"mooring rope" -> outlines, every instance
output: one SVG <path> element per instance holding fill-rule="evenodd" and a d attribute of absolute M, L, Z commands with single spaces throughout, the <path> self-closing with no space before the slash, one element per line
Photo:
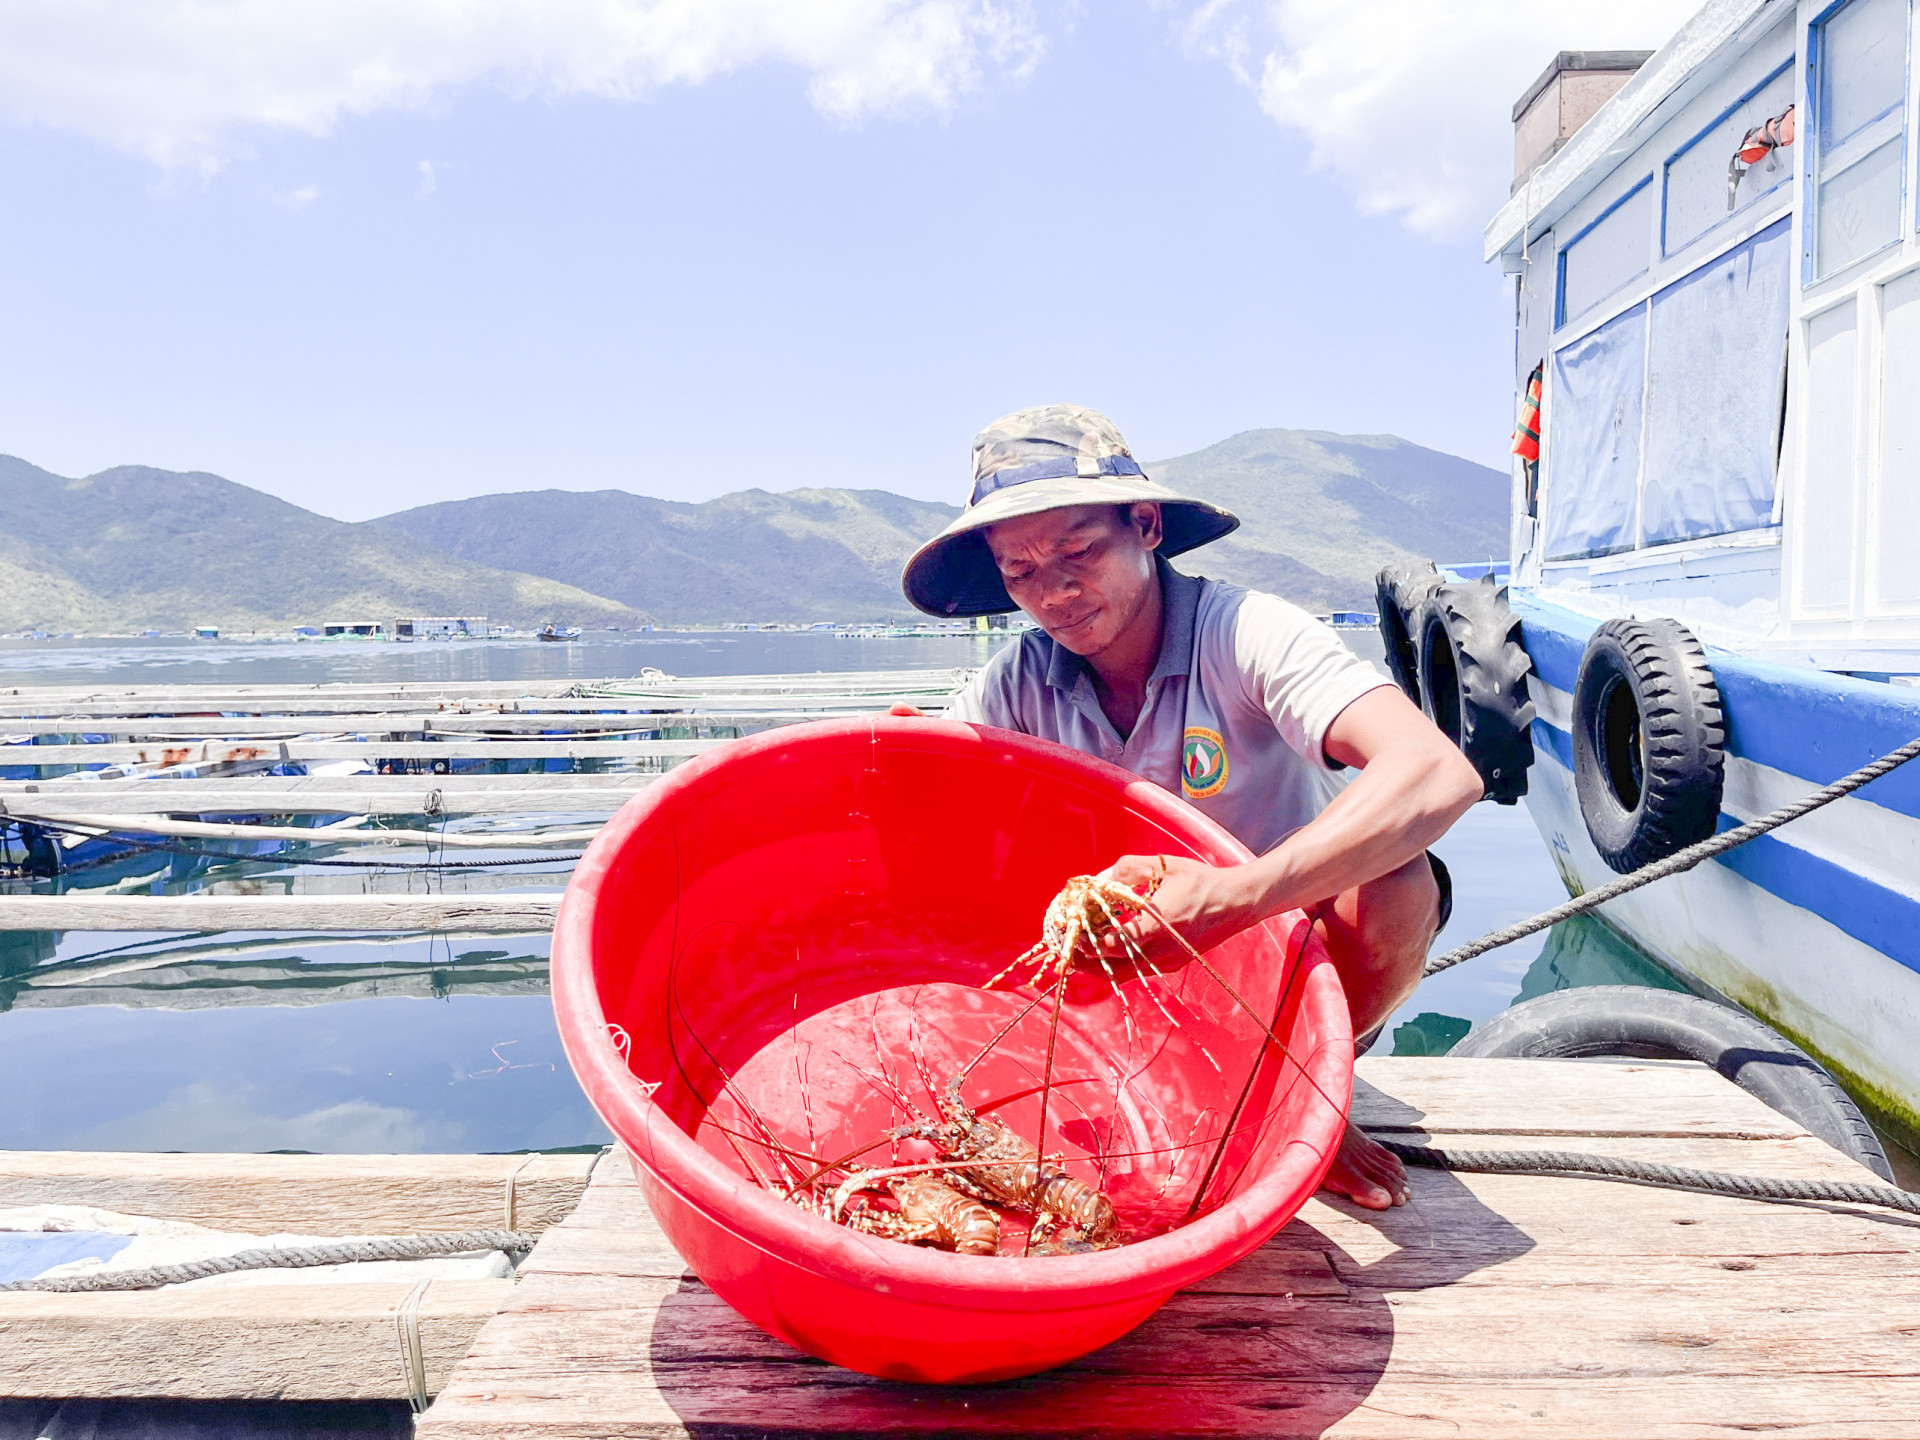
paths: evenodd
<path fill-rule="evenodd" d="M 369 1261 L 415 1260 L 497 1250 L 520 1256 L 531 1250 L 538 1236 L 526 1231 L 484 1230 L 446 1234 L 376 1237 L 311 1246 L 248 1250 L 222 1256 L 145 1268 L 23 1280 L 0 1284 L 0 1292 L 36 1291 L 65 1293 L 151 1289 L 241 1271 L 277 1268 L 302 1268 Z"/>
<path fill-rule="evenodd" d="M 1796 1179 L 1743 1175 L 1567 1151 L 1461 1151 L 1374 1139 L 1409 1165 L 1463 1172 L 1612 1178 L 1663 1187 L 1774 1202 L 1814 1201 L 1874 1205 L 1920 1215 L 1920 1194 L 1889 1186 L 1839 1181 Z"/>
<path fill-rule="evenodd" d="M 1919 737 L 1836 782 L 1776 810 L 1758 820 L 1730 829 L 1522 922 L 1495 931 L 1428 962 L 1422 974 L 1432 976 L 1476 956 L 1549 927 L 1665 877 L 1684 872 L 1845 796 L 1920 755 Z"/>

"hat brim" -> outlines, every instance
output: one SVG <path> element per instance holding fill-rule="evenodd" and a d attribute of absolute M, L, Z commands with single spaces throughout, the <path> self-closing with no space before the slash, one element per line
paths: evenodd
<path fill-rule="evenodd" d="M 905 596 L 919 611 L 939 617 L 954 618 L 1005 613 L 1018 608 L 1008 594 L 986 542 L 985 529 L 1003 521 L 1071 506 L 1149 502 L 1162 506 L 1162 540 L 1157 553 L 1170 558 L 1229 534 L 1241 523 L 1231 512 L 1207 502 L 1178 494 L 1149 480 L 1117 476 L 1093 478 L 1072 477 L 1035 481 L 993 493 L 973 505 L 910 558 L 902 575 Z"/>

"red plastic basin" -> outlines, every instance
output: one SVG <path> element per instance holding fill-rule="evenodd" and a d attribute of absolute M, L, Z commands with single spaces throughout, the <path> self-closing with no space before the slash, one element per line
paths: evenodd
<path fill-rule="evenodd" d="M 1044 908 L 1065 880 L 1136 852 L 1238 862 L 1248 852 L 1198 811 L 1137 776 L 1064 748 L 1009 732 L 922 719 L 863 717 L 784 728 L 734 743 L 676 769 L 627 804 L 590 847 L 569 884 L 553 940 L 552 987 L 562 1041 L 588 1097 L 633 1156 L 638 1182 L 673 1245 L 708 1286 L 769 1333 L 821 1358 L 884 1378 L 971 1383 L 1039 1372 L 1121 1337 L 1178 1291 L 1243 1257 L 1275 1233 L 1317 1187 L 1341 1139 L 1353 1065 L 1348 1010 L 1334 970 L 1301 914 L 1275 918 L 1207 955 L 1285 1044 L 1285 1054 L 1198 964 L 1112 980 L 1084 964 L 1070 983 L 1058 1027 L 1044 1148 L 1113 1199 L 1129 1243 L 1099 1253 L 1041 1257 L 966 1256 L 910 1246 L 834 1225 L 780 1198 L 799 1171 L 868 1143 L 914 1115 L 934 1115 L 934 1094 L 1035 996 L 1031 990 L 979 987 L 1037 939 Z M 964 1098 L 1034 1140 L 1051 1005 L 1040 1003 L 965 1077 Z"/>

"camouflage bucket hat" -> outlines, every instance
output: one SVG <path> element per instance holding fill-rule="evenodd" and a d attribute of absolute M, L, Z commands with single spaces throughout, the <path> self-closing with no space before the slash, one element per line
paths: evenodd
<path fill-rule="evenodd" d="M 921 612 L 943 617 L 965 617 L 1015 610 L 986 543 L 985 529 L 995 523 L 1052 509 L 1091 504 L 1157 503 L 1162 506 L 1162 556 L 1174 556 L 1231 533 L 1240 523 L 1230 512 L 1204 501 L 1180 495 L 1147 478 L 1112 421 L 1095 410 L 1064 404 L 1022 410 L 992 423 L 976 437 L 973 448 L 973 486 L 964 512 L 909 559 L 902 579 L 906 596 Z"/>

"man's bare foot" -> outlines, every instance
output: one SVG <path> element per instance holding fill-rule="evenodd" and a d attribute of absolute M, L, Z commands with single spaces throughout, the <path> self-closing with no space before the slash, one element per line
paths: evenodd
<path fill-rule="evenodd" d="M 1379 1210 L 1406 1204 L 1411 1196 L 1405 1169 L 1400 1159 L 1349 1124 L 1337 1155 L 1323 1182 L 1322 1188 L 1347 1197 L 1362 1207 Z"/>

